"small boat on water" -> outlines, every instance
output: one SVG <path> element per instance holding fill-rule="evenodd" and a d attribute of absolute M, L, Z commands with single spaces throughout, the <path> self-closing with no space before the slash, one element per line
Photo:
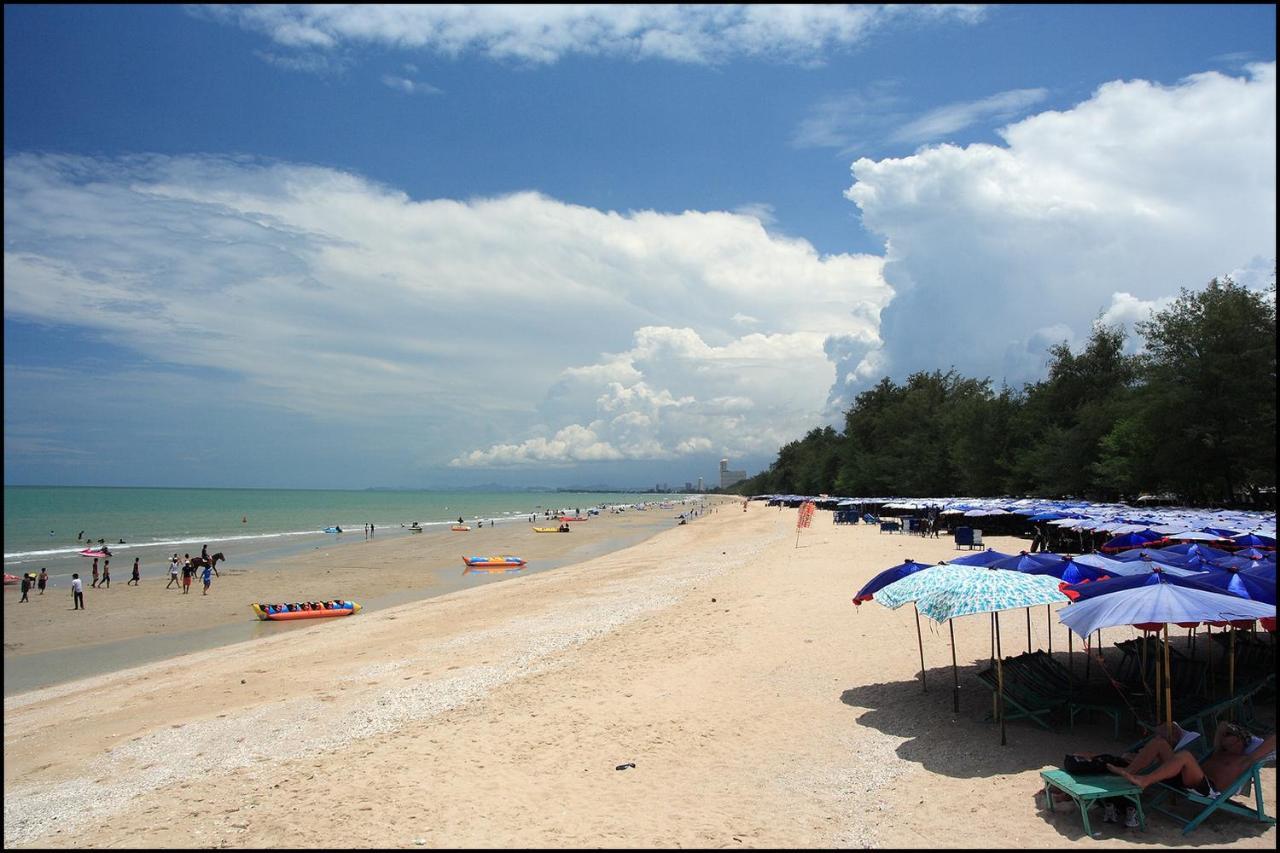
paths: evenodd
<path fill-rule="evenodd" d="M 470 531 L 471 529 L 470 525 L 460 524 L 455 524 L 451 526 L 451 530 L 461 532 Z"/>
<path fill-rule="evenodd" d="M 19 576 L 8 573 L 4 573 L 3 580 L 3 585 L 11 585 L 18 584 L 20 580 Z"/>
<path fill-rule="evenodd" d="M 583 516 L 562 516 L 564 515 L 558 517 L 558 520 L 565 522 L 576 521 L 585 521 L 589 520 L 589 517 Z"/>
<path fill-rule="evenodd" d="M 536 533 L 551 533 L 570 532 L 566 527 L 534 527 L 533 530 Z"/>
<path fill-rule="evenodd" d="M 333 601 L 329 602 L 309 602 L 301 604 L 266 604 L 255 603 L 250 606 L 261 621 L 287 621 L 317 618 L 330 618 L 348 616 L 357 613 L 362 609 L 360 604 L 349 601 Z"/>
<path fill-rule="evenodd" d="M 325 528 L 323 532 L 328 533 L 342 533 L 343 531 L 340 526 L 331 526 L 326 528 Z"/>
<path fill-rule="evenodd" d="M 84 549 L 79 552 L 82 555 L 88 557 L 111 557 L 112 555 L 108 549 L 102 548 L 98 549 Z"/>
<path fill-rule="evenodd" d="M 483 556 L 463 557 L 466 570 L 505 571 L 513 571 L 521 569 L 526 565 L 526 561 L 519 557 L 508 555 L 501 556 Z"/>

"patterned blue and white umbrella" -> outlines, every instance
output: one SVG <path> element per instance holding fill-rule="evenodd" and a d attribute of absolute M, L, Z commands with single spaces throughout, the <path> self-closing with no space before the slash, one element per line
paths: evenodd
<path fill-rule="evenodd" d="M 1016 571 L 945 565 L 917 572 L 880 590 L 875 599 L 886 606 L 894 608 L 913 600 L 918 611 L 937 622 L 947 622 L 960 616 L 1068 602 L 1068 598 L 1058 590 L 1058 580 L 1051 576 L 1026 574 Z M 997 710 L 1001 720 L 1001 744 L 1006 744 L 1004 725 L 1001 652 L 999 646 L 999 617 L 994 617 L 999 702 Z M 952 633 L 953 677 L 955 681 L 954 708 L 958 711 L 958 672 L 954 654 L 954 637 Z"/>

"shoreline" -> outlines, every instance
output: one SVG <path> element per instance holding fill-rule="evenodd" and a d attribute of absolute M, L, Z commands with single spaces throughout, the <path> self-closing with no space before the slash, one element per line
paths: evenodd
<path fill-rule="evenodd" d="M 168 590 L 167 563 L 145 570 L 139 586 L 128 586 L 130 566 L 116 566 L 110 589 L 91 589 L 88 572 L 82 572 L 87 610 L 71 610 L 68 579 L 54 580 L 43 596 L 32 590 L 29 603 L 19 604 L 17 591 L 6 587 L 4 606 L 4 696 L 68 680 L 106 673 L 135 665 L 298 629 L 300 623 L 261 623 L 248 609 L 252 601 L 318 600 L 339 597 L 360 602 L 365 613 L 466 588 L 510 579 L 508 575 L 463 575 L 460 554 L 517 553 L 531 562 L 521 574 L 536 574 L 636 543 L 676 523 L 670 510 L 653 509 L 595 516 L 588 522 L 574 523 L 571 534 L 533 534 L 526 518 L 456 534 L 443 526 L 415 534 L 394 527 L 373 537 L 291 545 L 280 556 L 260 555 L 220 563 L 208 596 L 204 596 L 198 575 L 185 596 L 177 587 Z"/>
<path fill-rule="evenodd" d="M 955 620 L 956 647 L 962 670 L 961 713 L 953 714 L 947 630 L 926 622 L 924 646 L 929 689 L 922 692 L 912 610 L 850 604 L 852 593 L 875 573 L 908 557 L 923 561 L 956 556 L 951 540 L 882 534 L 864 525 L 834 526 L 821 510 L 812 527 L 797 534 L 794 511 L 729 506 L 634 545 L 567 566 L 262 639 L 5 698 L 5 846 L 326 847 L 338 825 L 348 847 L 1095 847 L 1076 814 L 1049 814 L 1036 807 L 1040 771 L 1074 749 L 1116 750 L 1109 720 L 1077 721 L 1074 732 L 1041 730 L 1023 720 L 1009 723 L 1007 748 L 986 716 L 992 701 L 972 674 L 987 662 L 989 630 L 983 618 Z M 1274 849 L 1276 832 L 1227 815 L 1213 816 L 1200 843 L 1240 849 Z M 1108 847 L 1183 846 L 1178 825 L 1151 814 L 1145 834 L 1106 826 Z M 1032 642 L 1066 649 L 1064 627 L 1034 619 Z M 1022 614 L 1008 614 L 1006 655 L 1021 652 Z M 1265 767 L 1262 780 L 1269 812 L 1275 813 L 1275 768 Z M 990 545 L 1006 552 L 1021 540 L 995 536 Z"/>

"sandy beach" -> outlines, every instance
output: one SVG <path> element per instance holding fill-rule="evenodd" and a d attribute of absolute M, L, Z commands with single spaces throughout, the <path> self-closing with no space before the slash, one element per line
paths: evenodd
<path fill-rule="evenodd" d="M 1024 721 L 1009 722 L 1007 747 L 989 721 L 990 695 L 973 676 L 990 654 L 987 620 L 967 617 L 954 625 L 962 682 L 960 715 L 952 714 L 949 641 L 945 630 L 923 621 L 927 691 L 922 691 L 913 610 L 851 605 L 852 594 L 875 573 L 906 558 L 930 562 L 959 555 L 950 539 L 885 534 L 865 525 L 835 526 L 825 511 L 797 536 L 796 511 L 728 502 L 687 525 L 671 527 L 636 545 L 555 568 L 336 620 L 296 626 L 243 643 L 5 697 L 5 847 L 1034 847 L 1194 845 L 1275 849 L 1276 829 L 1217 814 L 1186 841 L 1172 820 L 1150 813 L 1145 833 L 1095 821 L 1102 839 L 1085 837 L 1078 813 L 1047 813 L 1036 804 L 1040 769 L 1057 766 L 1070 749 L 1118 751 L 1108 721 L 1079 722 L 1074 732 L 1047 732 Z M 377 572 L 380 596 L 417 581 L 407 549 L 426 548 L 414 538 L 346 545 L 307 557 L 308 569 L 269 565 L 215 581 L 216 608 L 181 608 L 153 625 L 111 616 L 117 589 L 93 596 L 86 614 L 58 613 L 56 629 L 5 602 L 5 637 L 47 651 L 135 631 L 159 636 L 199 620 L 245 620 L 249 600 L 308 595 L 300 580 L 326 573 L 340 586 L 364 566 L 403 568 Z M 534 536 L 513 526 L 514 546 L 500 545 L 501 527 L 474 553 L 546 548 L 568 560 L 588 544 L 575 534 Z M 1066 649 L 1066 629 L 1040 612 L 1031 623 L 1031 645 Z M 1027 622 L 1020 611 L 1002 617 L 1005 655 L 1025 650 Z M 160 596 L 166 579 L 151 577 L 120 595 Z M 1275 815 L 1275 768 L 1262 771 L 1268 812 Z M 1026 547 L 1025 540 L 990 537 L 988 546 L 1007 552 Z M 1274 707 L 1258 709 L 1274 728 Z M 67 632 L 68 614 L 86 618 Z"/>

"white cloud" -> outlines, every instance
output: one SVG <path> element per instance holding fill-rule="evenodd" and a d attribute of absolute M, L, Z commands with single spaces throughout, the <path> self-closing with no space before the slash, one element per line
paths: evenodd
<path fill-rule="evenodd" d="M 327 51 L 343 45 L 373 45 L 428 52 L 448 57 L 477 53 L 492 59 L 551 64 L 568 55 L 591 55 L 697 63 L 718 63 L 744 56 L 803 63 L 819 62 L 827 52 L 855 47 L 884 25 L 905 19 L 927 23 L 946 20 L 969 24 L 981 19 L 986 7 L 975 5 L 898 6 L 892 5 L 589 5 L 530 4 L 526 5 L 245 5 L 195 7 L 191 13 L 228 22 L 264 34 L 282 46 L 309 51 Z"/>
<path fill-rule="evenodd" d="M 1045 340 L 1057 334 L 1081 341 L 1100 311 L 1120 313 L 1176 294 L 1180 288 L 1200 289 L 1211 278 L 1243 265 L 1254 270 L 1275 256 L 1276 210 L 1275 63 L 1251 65 L 1247 77 L 1200 73 L 1167 87 L 1144 81 L 1108 82 L 1075 108 L 1034 115 L 1001 130 L 1005 145 L 931 146 L 903 159 L 857 160 L 852 167 L 855 182 L 845 195 L 859 207 L 864 226 L 885 238 L 888 255 L 885 275 L 897 294 L 882 316 L 883 366 L 895 376 L 954 365 L 967 374 L 1018 383 L 1041 376 Z"/>
<path fill-rule="evenodd" d="M 947 135 L 979 123 L 990 122 L 1005 122 L 1047 97 L 1047 89 L 1037 88 L 1005 91 L 976 101 L 955 103 L 934 109 L 898 128 L 890 137 L 891 141 L 913 143 L 936 140 Z"/>
<path fill-rule="evenodd" d="M 415 81 L 407 78 L 389 74 L 384 74 L 381 79 L 384 85 L 407 94 L 425 94 L 430 95 L 441 94 L 442 90 L 429 84 Z"/>
<path fill-rule="evenodd" d="M 470 201 L 409 199 L 402 193 L 335 170 L 234 158 L 142 156 L 117 160 L 16 154 L 5 159 L 5 315 L 25 321 L 73 325 L 156 366 L 215 372 L 233 388 L 239 405 L 295 413 L 345 429 L 364 424 L 370 446 L 415 436 L 403 455 L 422 464 L 495 465 L 673 457 L 700 448 L 765 448 L 767 452 L 813 424 L 839 371 L 857 366 L 829 360 L 823 346 L 830 337 L 877 342 L 878 315 L 892 294 L 881 279 L 881 258 L 850 255 L 821 256 L 805 241 L 770 235 L 756 218 L 723 212 L 619 213 L 565 204 L 532 192 Z"/>

